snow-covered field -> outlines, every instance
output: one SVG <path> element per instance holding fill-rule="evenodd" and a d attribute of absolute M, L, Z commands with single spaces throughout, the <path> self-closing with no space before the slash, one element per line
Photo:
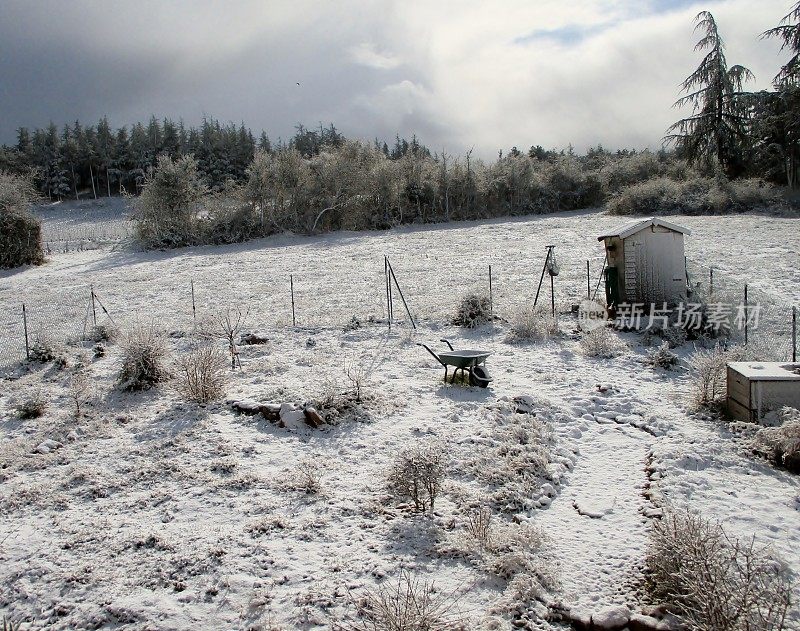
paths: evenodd
<path fill-rule="evenodd" d="M 590 359 L 581 352 L 574 315 L 560 316 L 561 336 L 540 344 L 510 345 L 505 322 L 471 331 L 448 324 L 459 298 L 469 290 L 488 290 L 488 266 L 492 266 L 495 311 L 507 318 L 533 298 L 547 244 L 554 244 L 563 271 L 556 279 L 557 304 L 565 312 L 586 293 L 586 259 L 591 259 L 593 285 L 600 272 L 602 250 L 594 235 L 620 221 L 595 211 L 508 220 L 406 228 L 380 233 L 345 233 L 309 238 L 283 236 L 234 246 L 145 253 L 110 247 L 51 255 L 45 266 L 0 274 L 0 342 L 9 357 L 20 352 L 20 303 L 27 303 L 32 332 L 79 333 L 87 316 L 90 285 L 118 325 L 154 320 L 168 332 L 172 353 L 185 351 L 192 328 L 191 283 L 200 318 L 232 305 L 250 306 L 246 329 L 266 334 L 267 344 L 241 347 L 242 370 L 231 371 L 226 401 L 201 407 L 183 402 L 169 385 L 131 395 L 113 387 L 120 354 L 113 343 L 105 357 L 93 358 L 89 348 L 67 347 L 68 366 L 14 366 L 0 386 L 0 614 L 26 623 L 24 628 L 237 629 L 320 629 L 352 624 L 364 595 L 396 583 L 400 569 L 435 585 L 436 595 L 469 629 L 561 627 L 536 619 L 543 608 L 520 606 L 525 576 L 531 577 L 540 602 L 559 601 L 589 613 L 615 603 L 636 608 L 654 494 L 722 521 L 733 534 L 768 544 L 795 570 L 800 570 L 800 482 L 750 455 L 746 442 L 716 420 L 690 413 L 687 370 L 658 371 L 642 363 L 648 349 L 637 334 L 621 335 L 627 350 L 617 359 Z M 735 288 L 746 282 L 781 314 L 800 299 L 800 225 L 797 219 L 743 215 L 732 217 L 672 217 L 693 230 L 686 253 L 697 270 L 714 265 L 719 282 Z M 551 453 L 547 477 L 520 506 L 492 514 L 498 537 L 517 542 L 498 552 L 475 549 L 464 535 L 468 517 L 484 505 L 497 509 L 509 471 L 509 438 L 541 431 Z M 321 429 L 277 426 L 261 418 L 234 414 L 230 400 L 303 402 L 349 387 L 344 368 L 355 365 L 371 367 L 362 417 Z M 386 470 L 402 449 L 431 439 L 444 447 L 448 462 L 445 483 L 433 515 L 419 515 L 386 495 Z M 494 383 L 487 389 L 442 384 L 442 370 L 416 341 L 441 349 L 443 336 L 457 346 L 487 349 Z M 414 331 L 407 319 L 386 331 L 382 255 L 388 255 L 419 327 Z M 81 360 L 94 396 L 81 420 L 74 418 L 69 385 Z M 14 407 L 39 389 L 51 400 L 45 416 L 19 420 Z M 298 481 L 310 471 L 319 477 L 319 493 L 306 493 Z M 536 415 L 517 413 L 519 396 L 531 396 Z M 290 273 L 294 280 L 297 326 L 291 327 Z M 342 330 L 353 315 L 363 323 L 356 330 Z M 684 360 L 694 349 L 689 343 L 676 351 Z M 513 447 L 526 455 L 526 440 Z"/>

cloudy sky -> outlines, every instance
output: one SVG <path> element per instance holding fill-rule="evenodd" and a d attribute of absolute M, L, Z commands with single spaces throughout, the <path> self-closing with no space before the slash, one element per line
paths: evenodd
<path fill-rule="evenodd" d="M 311 126 L 332 121 L 348 136 L 368 138 L 415 134 L 433 149 L 460 152 L 471 148 L 486 158 L 512 146 L 575 147 L 579 152 L 598 143 L 610 148 L 658 146 L 666 128 L 679 114 L 671 108 L 682 80 L 698 65 L 702 54 L 694 51 L 693 16 L 702 9 L 713 11 L 726 42 L 729 65 L 743 63 L 757 75 L 751 89 L 767 88 L 784 58 L 775 42 L 758 40 L 758 35 L 790 11 L 789 0 L 493 0 L 397 0 L 186 1 L 0 0 L 0 143 L 14 143 L 16 127 L 71 121 L 94 122 L 106 113 L 114 128 L 148 118 L 151 113 L 197 123 L 204 114 L 266 130 L 272 138 L 290 136 L 296 121 Z"/>

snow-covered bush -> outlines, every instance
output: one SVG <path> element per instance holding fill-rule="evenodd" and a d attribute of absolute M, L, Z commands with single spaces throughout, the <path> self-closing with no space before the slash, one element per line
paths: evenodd
<path fill-rule="evenodd" d="M 100 324 L 94 326 L 87 332 L 86 339 L 95 342 L 111 342 L 115 340 L 119 332 L 115 326 L 111 325 Z"/>
<path fill-rule="evenodd" d="M 135 212 L 133 217 L 136 222 L 138 238 L 149 248 L 172 248 L 195 244 L 200 241 L 200 230 L 199 217 L 201 201 L 208 191 L 198 170 L 198 164 L 193 156 L 184 156 L 175 160 L 162 154 L 154 171 L 146 177 L 140 196 L 135 202 Z"/>
<path fill-rule="evenodd" d="M 41 221 L 29 213 L 29 206 L 36 198 L 35 189 L 28 178 L 0 171 L 0 268 L 14 268 L 22 265 L 39 264 L 44 261 L 41 236 Z"/>
<path fill-rule="evenodd" d="M 468 328 L 474 328 L 492 321 L 492 312 L 490 300 L 487 296 L 481 296 L 474 293 L 470 293 L 462 298 L 452 322 L 452 324 Z"/>
<path fill-rule="evenodd" d="M 794 473 L 800 473 L 800 411 L 793 408 L 784 407 L 779 413 L 782 423 L 779 427 L 767 427 L 760 429 L 754 438 L 754 449 L 768 457 L 775 465 L 784 467 Z"/>
<path fill-rule="evenodd" d="M 202 404 L 217 400 L 224 395 L 226 382 L 226 367 L 227 359 L 224 353 L 214 346 L 210 345 L 202 345 L 179 357 L 176 363 L 177 382 L 176 389 L 185 400 Z"/>
<path fill-rule="evenodd" d="M 431 442 L 407 448 L 398 454 L 391 466 L 387 478 L 387 487 L 392 494 L 400 498 L 413 500 L 416 511 L 433 510 L 436 497 L 438 496 L 445 474 L 446 456 L 443 446 L 437 443 Z"/>
<path fill-rule="evenodd" d="M 723 175 L 712 178 L 695 177 L 684 181 L 678 181 L 665 177 L 658 177 L 625 188 L 609 200 L 606 207 L 610 214 L 623 215 L 652 215 L 677 213 L 694 215 L 703 214 L 721 214 L 745 211 L 760 208 L 784 205 L 779 190 L 760 180 L 739 180 L 729 181 Z"/>
<path fill-rule="evenodd" d="M 583 334 L 580 339 L 579 344 L 583 353 L 588 357 L 603 358 L 613 358 L 623 353 L 626 347 L 624 343 L 612 332 L 607 327 L 599 327 Z"/>
<path fill-rule="evenodd" d="M 59 356 L 60 351 L 59 347 L 47 331 L 41 330 L 34 334 L 32 343 L 30 344 L 29 355 L 30 361 L 45 363 L 56 360 Z"/>
<path fill-rule="evenodd" d="M 543 310 L 535 309 L 531 307 L 525 307 L 515 313 L 512 319 L 511 329 L 507 338 L 508 343 L 520 343 L 545 340 L 558 334 L 559 330 L 557 320 L 547 312 Z"/>
<path fill-rule="evenodd" d="M 368 592 L 357 604 L 357 613 L 359 620 L 351 626 L 352 631 L 461 631 L 467 628 L 464 622 L 451 611 L 455 604 L 455 599 L 435 588 L 433 582 L 422 581 L 414 577 L 405 569 L 401 569 L 396 582 L 388 582 Z"/>
<path fill-rule="evenodd" d="M 660 368 L 668 370 L 672 369 L 678 362 L 678 356 L 670 350 L 670 346 L 668 342 L 664 341 L 659 348 L 650 351 L 647 356 L 646 361 L 647 364 L 655 368 Z"/>
<path fill-rule="evenodd" d="M 648 590 L 655 602 L 667 605 L 689 628 L 701 631 L 775 631 L 787 628 L 785 618 L 791 603 L 792 578 L 785 566 L 773 557 L 768 549 L 756 547 L 753 540 L 740 541 L 726 533 L 720 524 L 685 510 L 670 510 L 659 520 L 654 521 L 647 558 Z"/>
<path fill-rule="evenodd" d="M 549 469 L 553 456 L 554 439 L 551 427 L 542 417 L 547 413 L 541 409 L 538 414 L 520 414 L 508 409 L 499 409 L 493 416 L 492 446 L 478 450 L 473 461 L 468 466 L 475 476 L 489 486 L 488 500 L 492 507 L 502 513 L 515 513 L 533 508 L 539 491 L 549 476 Z"/>
<path fill-rule="evenodd" d="M 147 325 L 137 325 L 124 336 L 121 346 L 122 363 L 117 376 L 117 385 L 124 390 L 139 390 L 148 389 L 153 386 L 168 379 L 169 374 L 164 364 L 167 356 L 167 349 L 162 335 L 154 323 Z"/>

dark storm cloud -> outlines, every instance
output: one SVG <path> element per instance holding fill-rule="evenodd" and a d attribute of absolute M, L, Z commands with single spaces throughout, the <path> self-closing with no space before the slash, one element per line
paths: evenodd
<path fill-rule="evenodd" d="M 381 2 L 286 0 L 96 2 L 89 0 L 0 1 L 0 142 L 14 142 L 16 127 L 96 121 L 105 113 L 115 128 L 156 114 L 197 124 L 205 114 L 267 131 L 272 138 L 290 136 L 297 121 L 310 126 L 331 121 L 350 137 L 393 139 L 396 132 L 407 137 L 414 133 L 433 149 L 459 152 L 474 146 L 477 155 L 492 158 L 499 148 L 537 144 L 564 148 L 570 142 L 580 150 L 600 142 L 606 146 L 659 146 L 664 130 L 678 115 L 671 107 L 680 83 L 699 62 L 691 20 L 703 6 L 689 0 L 594 0 L 566 5 L 559 0 L 456 1 L 386 0 Z M 758 32 L 773 25 L 787 12 L 784 0 L 717 0 L 710 2 L 728 44 L 728 60 L 750 66 L 761 82 L 751 88 L 767 87 L 780 62 L 776 44 L 758 40 Z"/>

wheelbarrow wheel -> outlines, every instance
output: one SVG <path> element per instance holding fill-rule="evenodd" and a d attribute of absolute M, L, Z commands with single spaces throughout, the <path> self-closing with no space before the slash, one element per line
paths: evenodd
<path fill-rule="evenodd" d="M 475 366 L 469 370 L 469 382 L 471 386 L 477 386 L 486 388 L 492 380 L 485 366 Z"/>

